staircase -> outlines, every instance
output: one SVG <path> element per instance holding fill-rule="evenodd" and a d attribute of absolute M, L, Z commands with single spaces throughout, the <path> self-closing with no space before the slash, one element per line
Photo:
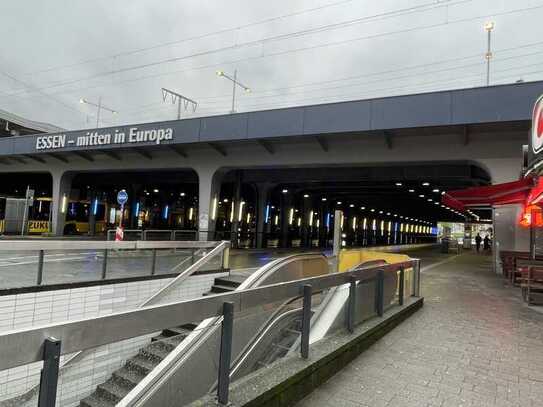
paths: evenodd
<path fill-rule="evenodd" d="M 104 383 L 97 386 L 96 390 L 89 396 L 80 401 L 80 407 L 113 407 L 121 400 L 196 328 L 197 324 L 189 324 L 179 327 L 166 329 L 159 335 L 151 339 L 151 343 L 139 350 L 137 355 L 127 360 L 124 366 L 120 369 L 114 372 L 110 378 Z M 216 278 L 210 292 L 203 295 L 210 295 L 232 291 L 236 289 L 246 277 L 240 276 L 228 276 L 221 278 Z"/>

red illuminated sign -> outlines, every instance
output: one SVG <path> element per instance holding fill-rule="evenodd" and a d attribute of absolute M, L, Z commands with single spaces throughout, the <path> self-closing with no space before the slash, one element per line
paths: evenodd
<path fill-rule="evenodd" d="M 540 152 L 543 148 L 543 95 L 537 101 L 534 107 L 532 119 L 532 134 L 531 139 L 533 152 L 536 154 Z"/>

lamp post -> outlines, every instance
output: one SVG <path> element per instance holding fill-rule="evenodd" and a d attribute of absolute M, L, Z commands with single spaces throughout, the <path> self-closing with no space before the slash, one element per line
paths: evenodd
<path fill-rule="evenodd" d="M 485 23 L 484 27 L 487 32 L 487 51 L 485 55 L 485 56 L 487 63 L 486 85 L 489 86 L 490 82 L 490 62 L 493 56 L 492 52 L 491 51 L 491 34 L 495 26 L 494 22 L 490 21 L 490 22 Z"/>
<path fill-rule="evenodd" d="M 80 103 L 83 104 L 91 105 L 92 106 L 97 107 L 97 115 L 96 126 L 98 129 L 99 125 L 100 115 L 101 110 L 105 110 L 111 112 L 114 116 L 118 113 L 117 111 L 107 107 L 102 104 L 101 99 L 101 95 L 98 100 L 98 103 L 94 103 L 87 100 L 83 98 L 80 99 Z"/>
<path fill-rule="evenodd" d="M 232 104 L 231 113 L 235 113 L 235 104 L 236 90 L 236 86 L 238 86 L 242 88 L 246 93 L 250 93 L 251 89 L 248 87 L 244 85 L 237 80 L 237 68 L 234 72 L 234 73 L 233 77 L 227 74 L 223 71 L 217 71 L 217 75 L 221 77 L 223 77 L 231 81 L 233 84 Z"/>

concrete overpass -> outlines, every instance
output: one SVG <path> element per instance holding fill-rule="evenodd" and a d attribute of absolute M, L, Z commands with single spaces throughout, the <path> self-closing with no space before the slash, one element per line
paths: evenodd
<path fill-rule="evenodd" d="M 53 217 L 53 231 L 61 233 L 63 222 L 59 209 L 61 197 L 69 191 L 73 177 L 79 173 L 147 170 L 193 169 L 199 178 L 199 228 L 213 231 L 215 226 L 209 216 L 213 199 L 225 174 L 234 169 L 256 170 L 298 168 L 347 167 L 400 168 L 390 177 L 407 176 L 406 169 L 415 164 L 452 165 L 460 163 L 481 169 L 495 183 L 516 179 L 521 169 L 522 145 L 527 143 L 533 103 L 543 91 L 543 81 L 518 84 L 439 92 L 243 113 L 166 122 L 136 124 L 117 127 L 24 136 L 0 139 L 0 173 L 48 172 L 52 175 Z M 441 177 L 437 172 L 428 176 Z"/>

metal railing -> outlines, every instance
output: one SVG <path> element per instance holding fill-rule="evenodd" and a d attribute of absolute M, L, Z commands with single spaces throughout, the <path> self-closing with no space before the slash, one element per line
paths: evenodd
<path fill-rule="evenodd" d="M 309 343 L 311 300 L 311 294 L 320 291 L 347 284 L 354 284 L 373 281 L 375 288 L 375 309 L 378 316 L 382 317 L 384 313 L 383 281 L 385 273 L 397 273 L 399 278 L 398 304 L 404 304 L 404 271 L 411 268 L 414 272 L 410 296 L 420 297 L 420 260 L 414 259 L 409 261 L 337 273 L 274 284 L 161 305 L 151 305 L 137 310 L 34 328 L 27 328 L 0 334 L 0 370 L 11 368 L 39 361 L 44 361 L 41 375 L 38 407 L 49 407 L 54 406 L 56 398 L 60 356 L 152 333 L 171 327 L 190 323 L 194 321 L 217 317 L 222 317 L 222 329 L 220 337 L 220 361 L 217 376 L 218 380 L 217 393 L 219 403 L 228 404 L 228 392 L 230 376 L 230 358 L 232 347 L 233 317 L 235 313 L 247 311 L 254 307 L 263 305 L 272 301 L 283 301 L 289 298 L 303 296 L 303 317 L 301 333 L 301 357 L 307 358 L 310 351 Z M 347 330 L 353 331 L 355 307 L 355 290 L 351 288 L 348 307 Z"/>
<path fill-rule="evenodd" d="M 105 280 L 108 276 L 108 269 L 109 253 L 121 250 L 127 251 L 144 250 L 151 250 L 151 263 L 148 275 L 155 275 L 157 262 L 157 251 L 162 250 L 176 250 L 185 249 L 190 251 L 190 256 L 175 266 L 175 270 L 180 269 L 181 266 L 188 262 L 195 263 L 197 257 L 202 249 L 214 249 L 223 243 L 221 242 L 191 241 L 123 241 L 119 242 L 111 241 L 99 241 L 47 240 L 32 241 L 24 240 L 7 240 L 5 241 L 0 241 L 0 252 L 8 252 L 12 253 L 23 252 L 36 252 L 38 259 L 36 265 L 36 285 L 42 285 L 44 278 L 44 265 L 46 252 L 51 251 L 58 251 L 67 252 L 85 250 L 94 250 L 102 255 L 102 262 L 100 279 Z"/>
<path fill-rule="evenodd" d="M 165 241 L 163 240 L 176 241 L 194 241 L 198 240 L 199 234 L 198 230 L 188 230 L 150 229 L 124 229 L 124 240 L 141 240 L 145 241 L 158 240 Z M 108 241 L 113 241 L 115 238 L 116 229 L 109 229 L 106 233 L 106 237 Z"/>

